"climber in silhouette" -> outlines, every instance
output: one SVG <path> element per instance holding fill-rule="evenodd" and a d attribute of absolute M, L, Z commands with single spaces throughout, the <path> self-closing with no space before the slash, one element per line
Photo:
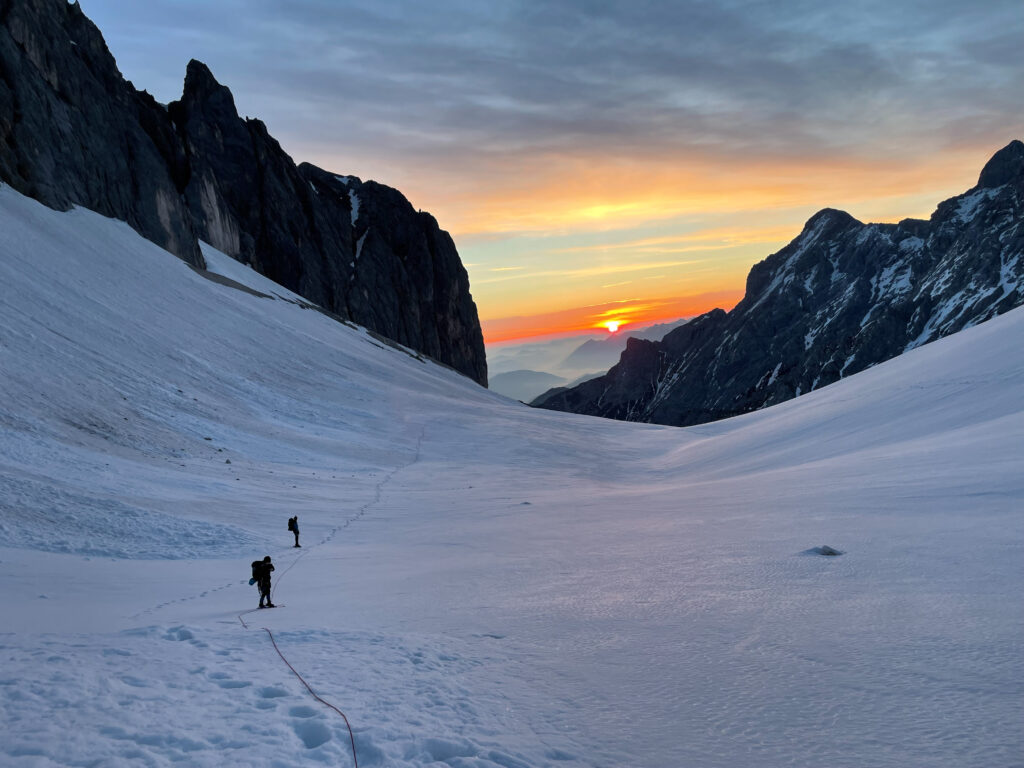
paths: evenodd
<path fill-rule="evenodd" d="M 261 561 L 253 561 L 252 566 L 253 578 L 256 582 L 260 593 L 260 600 L 258 608 L 275 607 L 271 600 L 271 574 L 275 569 L 271 561 L 271 557 L 268 555 Z"/>
<path fill-rule="evenodd" d="M 295 540 L 294 547 L 302 547 L 299 543 L 299 534 L 298 519 L 297 515 L 289 519 L 288 524 L 288 530 L 294 533 Z"/>

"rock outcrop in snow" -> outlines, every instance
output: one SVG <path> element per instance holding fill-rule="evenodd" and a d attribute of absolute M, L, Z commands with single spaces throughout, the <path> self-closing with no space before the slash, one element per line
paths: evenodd
<path fill-rule="evenodd" d="M 618 364 L 602 377 L 536 399 L 534 406 L 625 420 L 676 425 L 700 424 L 756 410 L 817 389 L 919 346 L 996 316 L 1024 303 L 1024 144 L 1015 140 L 991 158 L 974 189 L 940 204 L 929 221 L 908 219 L 896 224 L 863 224 L 844 212 L 826 208 L 812 217 L 794 241 L 750 270 L 744 299 L 730 312 L 716 309 L 667 334 L 660 343 L 631 339 Z"/>
<path fill-rule="evenodd" d="M 142 235 L 196 266 L 204 265 L 198 242 L 202 239 L 334 314 L 354 321 L 440 361 L 485 385 L 487 378 L 483 339 L 466 272 L 451 238 L 428 213 L 417 212 L 398 191 L 376 183 L 336 176 L 306 163 L 297 167 L 259 120 L 239 118 L 230 90 L 218 83 L 203 63 L 189 62 L 182 99 L 166 106 L 123 79 L 98 30 L 76 5 L 62 0 L 0 0 L 0 180 L 60 211 L 78 205 L 126 222 Z"/>

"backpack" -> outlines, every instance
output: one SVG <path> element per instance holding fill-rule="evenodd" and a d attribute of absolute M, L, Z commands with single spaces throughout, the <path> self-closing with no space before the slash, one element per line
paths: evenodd
<path fill-rule="evenodd" d="M 259 560 L 251 562 L 252 574 L 252 578 L 254 581 L 259 579 L 262 571 L 263 561 Z"/>
<path fill-rule="evenodd" d="M 294 532 L 296 528 L 296 520 L 293 516 L 293 518 L 289 518 L 288 523 L 288 530 Z"/>

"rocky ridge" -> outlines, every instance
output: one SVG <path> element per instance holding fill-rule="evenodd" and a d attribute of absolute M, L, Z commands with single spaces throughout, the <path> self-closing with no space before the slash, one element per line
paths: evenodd
<path fill-rule="evenodd" d="M 486 385 L 487 373 L 483 339 L 468 277 L 452 240 L 431 215 L 417 211 L 396 189 L 293 162 L 259 120 L 240 118 L 229 90 L 198 60 L 188 63 L 182 99 L 164 106 L 123 78 L 100 33 L 76 3 L 59 0 L 0 0 L 0 180 L 53 208 L 65 210 L 76 204 L 129 223 L 136 231 L 196 267 L 204 266 L 198 242 L 202 239 L 332 313 L 355 322 L 441 362 Z"/>
<path fill-rule="evenodd" d="M 841 210 L 825 209 L 811 217 L 796 240 L 750 269 L 744 299 L 730 312 L 716 309 L 671 332 L 658 342 L 630 339 L 618 363 L 605 375 L 568 390 L 546 393 L 532 403 L 540 407 L 619 419 L 681 426 L 709 422 L 773 405 L 839 380 L 916 347 L 984 321 L 1024 303 L 1024 144 L 1015 140 L 988 161 L 974 189 L 940 204 L 929 220 L 906 219 L 896 224 L 863 224 Z"/>

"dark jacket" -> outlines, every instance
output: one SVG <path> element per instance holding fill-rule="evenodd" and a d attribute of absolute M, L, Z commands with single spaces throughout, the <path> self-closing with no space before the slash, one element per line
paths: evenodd
<path fill-rule="evenodd" d="M 265 583 L 269 585 L 270 579 L 270 575 L 275 569 L 274 564 L 261 561 L 257 561 L 253 563 L 253 578 L 262 585 Z"/>

